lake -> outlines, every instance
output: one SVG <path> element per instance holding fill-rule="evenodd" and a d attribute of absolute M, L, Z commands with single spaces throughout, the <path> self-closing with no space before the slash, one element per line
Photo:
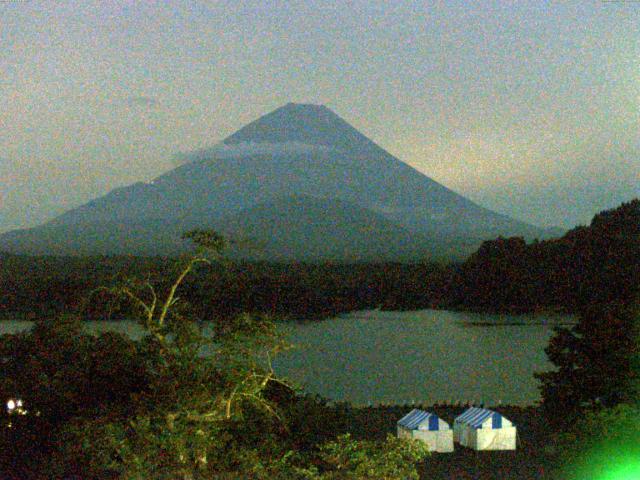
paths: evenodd
<path fill-rule="evenodd" d="M 290 323 L 281 327 L 298 349 L 283 355 L 274 362 L 276 371 L 301 383 L 306 390 L 337 400 L 346 400 L 359 404 L 389 402 L 393 403 L 416 401 L 430 404 L 440 401 L 471 401 L 493 405 L 500 403 L 526 405 L 539 400 L 539 393 L 532 373 L 552 368 L 544 352 L 555 326 L 575 322 L 573 317 L 545 315 L 493 315 L 435 310 L 409 312 L 361 311 L 320 322 Z"/>
<path fill-rule="evenodd" d="M 346 400 L 356 404 L 381 403 L 464 401 L 494 405 L 500 403 L 525 405 L 534 403 L 540 398 L 533 372 L 551 369 L 544 351 L 555 325 L 573 323 L 573 317 L 546 315 L 494 315 L 436 310 L 423 310 L 410 312 L 359 311 L 323 321 L 282 323 L 278 327 L 297 348 L 280 355 L 274 362 L 274 367 L 281 376 L 286 376 L 312 393 L 317 393 L 334 400 Z M 95 332 L 113 329 L 138 338 L 141 333 L 140 327 L 132 322 L 88 322 L 87 330 Z M 29 328 L 31 322 L 3 321 L 0 325 L 0 333 L 12 333 Z"/>

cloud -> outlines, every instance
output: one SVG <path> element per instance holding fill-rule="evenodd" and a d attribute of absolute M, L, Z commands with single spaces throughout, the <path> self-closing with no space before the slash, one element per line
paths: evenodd
<path fill-rule="evenodd" d="M 309 144 L 300 142 L 264 143 L 244 142 L 236 144 L 227 144 L 221 143 L 213 147 L 175 155 L 173 161 L 175 165 L 180 165 L 189 162 L 214 158 L 231 158 L 258 155 L 283 155 L 292 154 L 313 153 L 333 151 L 337 149 L 329 146 Z"/>
<path fill-rule="evenodd" d="M 153 97 L 145 96 L 134 96 L 127 98 L 126 102 L 129 106 L 150 108 L 154 108 L 159 106 L 159 101 Z"/>

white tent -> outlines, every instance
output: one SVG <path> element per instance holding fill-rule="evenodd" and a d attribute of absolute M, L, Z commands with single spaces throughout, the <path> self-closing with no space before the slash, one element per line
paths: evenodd
<path fill-rule="evenodd" d="M 507 419 L 500 414 L 488 409 L 472 407 L 459 416 L 454 421 L 454 426 L 453 430 L 454 440 L 464 446 L 477 450 L 516 450 L 516 427 Z"/>
<path fill-rule="evenodd" d="M 414 409 L 397 422 L 397 432 L 398 438 L 403 438 L 418 439 L 426 443 L 431 451 L 440 452 L 453 452 L 453 435 L 449 425 L 436 415 L 428 412 L 417 409 Z"/>

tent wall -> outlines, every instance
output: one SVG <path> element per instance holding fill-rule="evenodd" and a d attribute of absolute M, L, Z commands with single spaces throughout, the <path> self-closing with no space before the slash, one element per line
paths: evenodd
<path fill-rule="evenodd" d="M 504 427 L 500 429 L 481 429 L 475 430 L 476 435 L 475 444 L 475 450 L 516 450 L 516 431 L 515 427 Z"/>
<path fill-rule="evenodd" d="M 454 450 L 452 430 L 433 431 L 423 430 L 409 430 L 403 427 L 398 426 L 397 434 L 398 438 L 411 439 L 419 440 L 425 443 L 428 447 L 430 451 L 443 453 L 446 452 L 451 452 Z"/>
<path fill-rule="evenodd" d="M 511 422 L 499 413 L 484 408 L 471 407 L 455 419 L 453 428 L 454 434 L 454 440 L 464 446 L 477 450 L 516 450 L 516 429 Z"/>
<path fill-rule="evenodd" d="M 434 431 L 429 431 L 413 430 L 413 438 L 423 441 L 428 447 L 430 451 L 437 452 L 446 453 L 455 451 L 454 450 L 452 430 Z"/>
<path fill-rule="evenodd" d="M 516 450 L 516 427 L 504 427 L 500 429 L 493 429 L 489 428 L 477 429 L 464 425 L 454 425 L 454 437 L 455 441 L 466 447 L 476 450 Z"/>

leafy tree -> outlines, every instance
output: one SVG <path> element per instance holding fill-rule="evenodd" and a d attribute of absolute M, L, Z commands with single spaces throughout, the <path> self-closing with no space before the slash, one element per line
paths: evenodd
<path fill-rule="evenodd" d="M 144 390 L 149 382 L 135 343 L 120 334 L 106 333 L 96 336 L 82 333 L 80 320 L 74 316 L 63 316 L 56 319 L 36 322 L 30 331 L 0 337 L 0 394 L 3 410 L 0 414 L 0 470 L 6 475 L 14 475 L 18 478 L 37 478 L 35 472 L 39 469 L 52 469 L 48 462 L 52 451 L 58 448 L 60 441 L 58 433 L 71 419 L 91 418 L 96 415 L 117 417 L 126 415 L 131 396 Z M 5 403 L 11 399 L 23 401 L 23 416 L 5 408 Z"/>
<path fill-rule="evenodd" d="M 419 479 L 415 466 L 416 463 L 425 459 L 429 455 L 428 447 L 420 441 L 409 441 L 396 438 L 392 435 L 388 435 L 386 442 L 364 441 L 355 441 L 349 434 L 345 434 L 332 441 L 321 446 L 319 452 L 320 466 L 319 473 L 313 472 L 311 478 L 319 480 L 372 480 Z"/>
<path fill-rule="evenodd" d="M 638 398 L 640 390 L 640 310 L 637 303 L 628 304 L 619 302 L 600 305 L 593 305 L 585 309 L 578 322 L 573 328 L 558 328 L 545 351 L 557 370 L 536 374 L 541 381 L 541 387 L 543 406 L 548 414 L 559 421 L 571 421 L 574 415 L 584 409 L 602 406 L 608 407 L 633 401 Z"/>
<path fill-rule="evenodd" d="M 233 453 L 244 448 L 229 448 L 235 444 L 241 444 L 246 439 L 235 434 L 240 430 L 268 431 L 279 415 L 275 407 L 263 393 L 270 383 L 279 382 L 271 366 L 271 357 L 285 346 L 275 334 L 275 326 L 267 320 L 241 315 L 232 322 L 215 326 L 207 333 L 205 325 L 192 317 L 188 306 L 176 295 L 184 280 L 200 264 L 218 261 L 225 241 L 214 232 L 194 231 L 185 236 L 195 241 L 199 248 L 197 254 L 183 261 L 174 281 L 164 292 L 160 292 L 148 281 L 133 281 L 108 289 L 111 294 L 131 301 L 147 334 L 140 342 L 149 379 L 149 388 L 136 398 L 136 408 L 131 416 L 111 422 L 98 418 L 93 422 L 81 422 L 68 431 L 69 435 L 78 437 L 83 447 L 83 458 L 98 459 L 85 467 L 93 471 L 109 470 L 125 478 L 203 478 L 215 471 L 236 469 L 243 455 Z M 92 438 L 92 443 L 82 442 L 82 438 Z"/>
<path fill-rule="evenodd" d="M 637 199 L 596 215 L 588 227 L 579 226 L 557 239 L 526 244 L 522 238 L 497 239 L 485 242 L 458 270 L 450 295 L 453 304 L 483 310 L 514 311 L 529 311 L 543 308 L 562 309 L 579 313 L 585 305 L 632 301 L 637 294 L 640 283 L 640 200 Z"/>

